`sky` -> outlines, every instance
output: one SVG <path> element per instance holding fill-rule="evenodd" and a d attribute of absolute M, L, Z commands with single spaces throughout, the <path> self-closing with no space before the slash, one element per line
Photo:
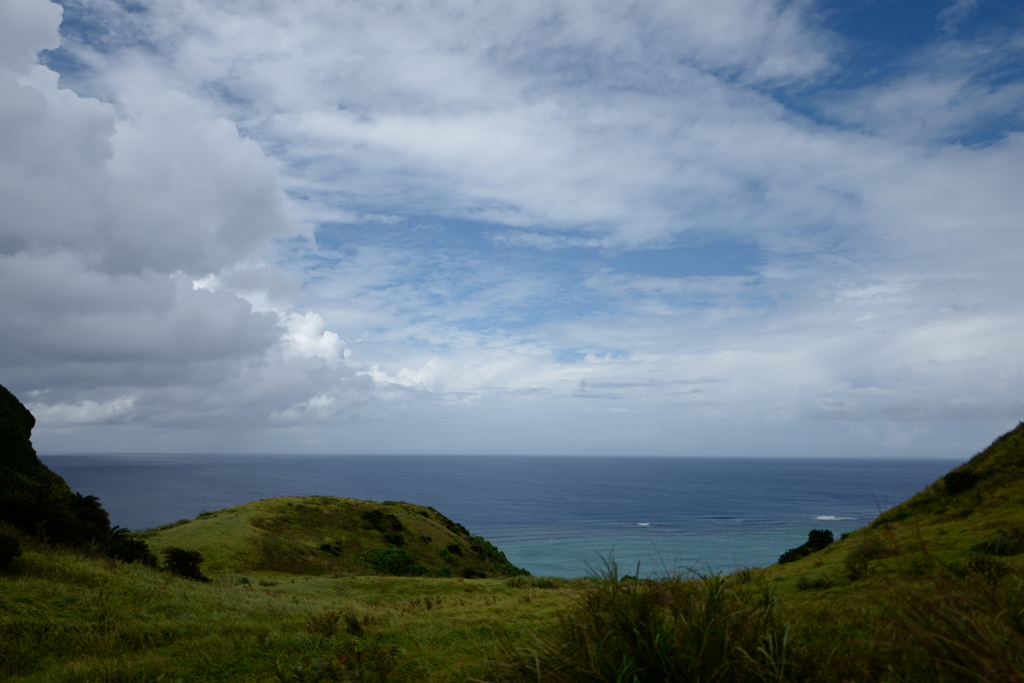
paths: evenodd
<path fill-rule="evenodd" d="M 0 379 L 38 418 L 33 441 L 41 453 L 260 453 L 968 457 L 1024 418 L 1024 7 L 1012 0 L 416 0 L 178 0 L 0 0 Z"/>

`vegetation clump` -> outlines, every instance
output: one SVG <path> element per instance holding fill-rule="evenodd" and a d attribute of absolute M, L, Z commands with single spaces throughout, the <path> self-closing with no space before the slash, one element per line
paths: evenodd
<path fill-rule="evenodd" d="M 971 546 L 971 550 L 994 556 L 1014 556 L 1024 553 L 1024 528 L 1018 527 L 1012 527 L 1001 532 L 992 539 Z"/>
<path fill-rule="evenodd" d="M 620 581 L 614 561 L 609 562 L 603 575 L 580 598 L 576 608 L 562 616 L 552 637 L 523 652 L 496 674 L 508 681 L 545 681 L 551 683 L 579 683 L 597 681 L 724 681 L 785 680 L 789 647 L 788 630 L 781 617 L 776 600 L 770 591 L 741 593 L 723 576 L 673 576 L 658 580 Z"/>
<path fill-rule="evenodd" d="M 199 566 L 203 561 L 202 555 L 197 551 L 173 547 L 163 550 L 166 569 L 175 575 L 201 582 L 210 582 L 209 578 L 202 574 Z"/>
<path fill-rule="evenodd" d="M 15 559 L 22 555 L 22 549 L 19 540 L 13 535 L 0 533 L 0 571 L 9 571 Z"/>
<path fill-rule="evenodd" d="M 977 473 L 969 467 L 963 467 L 954 470 L 944 475 L 943 480 L 946 490 L 951 495 L 957 495 L 973 488 L 978 483 L 979 477 Z"/>
<path fill-rule="evenodd" d="M 808 535 L 808 540 L 800 546 L 788 550 L 779 557 L 778 563 L 782 564 L 795 561 L 824 548 L 834 542 L 834 537 L 832 531 L 825 529 L 819 530 L 811 530 Z"/>
<path fill-rule="evenodd" d="M 415 557 L 406 550 L 401 548 L 391 548 L 393 549 L 373 550 L 360 554 L 359 559 L 371 566 L 375 571 L 392 576 L 422 576 L 428 573 L 427 567 L 417 562 Z"/>

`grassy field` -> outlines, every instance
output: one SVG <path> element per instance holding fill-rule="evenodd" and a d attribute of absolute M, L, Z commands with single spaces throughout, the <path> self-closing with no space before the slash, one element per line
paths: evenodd
<path fill-rule="evenodd" d="M 374 576 L 318 577 L 258 573 L 214 575 L 212 583 L 195 582 L 135 564 L 91 558 L 61 550 L 39 547 L 25 551 L 16 575 L 0 576 L 0 679 L 11 681 L 277 681 L 276 666 L 291 667 L 316 659 L 336 661 L 363 651 L 392 668 L 383 675 L 367 675 L 366 680 L 459 681 L 484 675 L 487 660 L 501 656 L 501 648 L 544 631 L 570 602 L 577 589 L 572 582 L 518 577 L 507 579 L 458 579 Z"/>
<path fill-rule="evenodd" d="M 739 571 L 726 577 L 669 576 L 657 581 L 620 578 L 610 561 L 605 576 L 574 580 L 513 576 L 501 578 L 437 578 L 445 569 L 472 566 L 494 577 L 502 565 L 454 523 L 427 507 L 319 498 L 258 501 L 143 534 L 155 551 L 168 544 L 202 551 L 211 583 L 191 581 L 157 569 L 57 548 L 21 535 L 26 552 L 0 580 L 0 677 L 13 681 L 423 681 L 560 682 L 771 681 L 919 683 L 938 681 L 1024 681 L 1024 425 L 997 440 L 988 450 L 867 526 L 792 562 Z M 384 537 L 398 528 L 430 576 L 369 576 L 364 553 L 396 547 Z"/>

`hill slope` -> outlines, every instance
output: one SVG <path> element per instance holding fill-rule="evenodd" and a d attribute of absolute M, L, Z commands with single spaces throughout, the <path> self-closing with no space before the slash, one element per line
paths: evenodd
<path fill-rule="evenodd" d="M 1007 574 L 1024 567 L 1024 422 L 995 440 L 989 447 L 906 501 L 883 513 L 870 524 L 847 535 L 842 539 L 799 560 L 771 568 L 777 582 L 790 578 L 802 586 L 815 585 L 824 588 L 842 588 L 854 582 L 883 582 L 895 575 L 921 575 L 937 573 L 950 576 Z"/>
<path fill-rule="evenodd" d="M 264 499 L 216 512 L 203 512 L 198 518 L 139 533 L 158 552 L 170 545 L 200 551 L 206 560 L 206 572 L 273 572 L 307 575 L 378 574 L 480 577 L 524 575 L 528 572 L 511 565 L 498 549 L 481 537 L 470 535 L 468 531 L 432 508 L 401 502 L 377 502 L 319 496 Z"/>

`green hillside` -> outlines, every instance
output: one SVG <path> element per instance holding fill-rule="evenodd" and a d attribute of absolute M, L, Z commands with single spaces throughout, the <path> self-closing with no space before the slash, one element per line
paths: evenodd
<path fill-rule="evenodd" d="M 652 581 L 619 576 L 611 557 L 603 576 L 571 580 L 532 577 L 509 564 L 500 551 L 431 508 L 405 503 L 320 497 L 263 499 L 129 536 L 110 525 L 95 498 L 72 493 L 36 459 L 30 443 L 31 417 L 11 395 L 0 393 L 0 679 L 17 683 L 241 681 L 292 683 L 688 683 L 990 683 L 1024 683 L 1024 423 L 914 497 L 884 513 L 869 525 L 834 541 L 825 529 L 810 530 L 807 545 L 779 550 L 785 562 L 723 576 L 671 575 Z M 174 548 L 190 558 L 202 555 L 207 581 L 192 580 L 173 566 Z"/>
<path fill-rule="evenodd" d="M 331 497 L 285 497 L 262 500 L 215 512 L 203 512 L 199 517 L 138 534 L 157 552 L 169 546 L 198 550 L 205 559 L 204 571 L 243 573 L 253 572 L 329 576 L 369 574 L 456 576 L 467 578 L 502 577 L 528 574 L 510 563 L 498 549 L 481 537 L 470 535 L 466 529 L 432 508 L 401 502 L 387 501 L 383 503 Z"/>
<path fill-rule="evenodd" d="M 883 513 L 870 524 L 819 551 L 793 562 L 772 567 L 773 581 L 786 585 L 828 584 L 844 593 L 852 589 L 863 590 L 876 583 L 884 584 L 897 576 L 912 575 L 980 576 L 985 574 L 1017 572 L 1024 564 L 1024 422 L 996 440 L 992 445 L 906 501 Z"/>

